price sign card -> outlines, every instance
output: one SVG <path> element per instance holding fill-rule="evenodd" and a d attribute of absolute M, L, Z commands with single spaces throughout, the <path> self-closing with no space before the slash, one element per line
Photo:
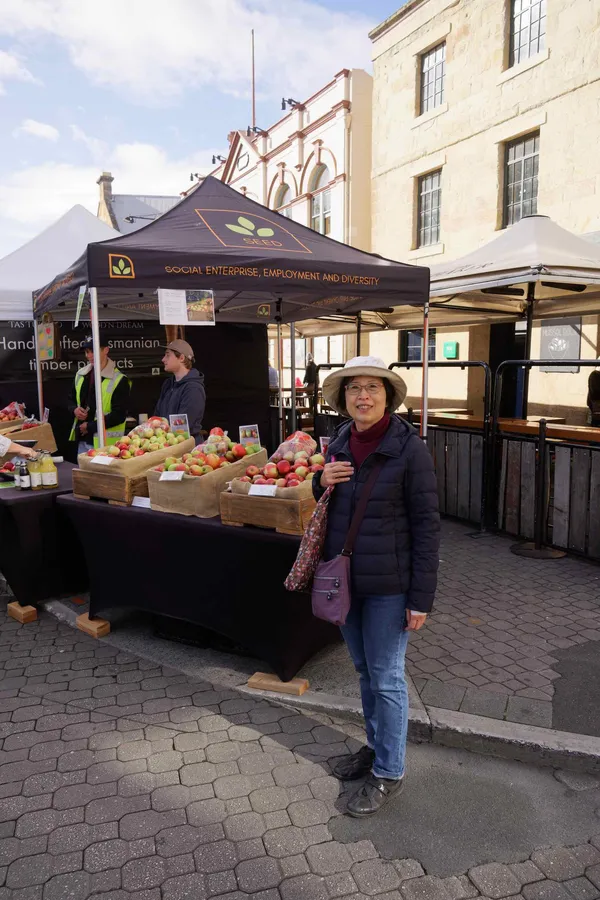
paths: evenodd
<path fill-rule="evenodd" d="M 260 445 L 259 426 L 255 424 L 253 425 L 239 426 L 239 441 L 243 446 L 252 445 Z"/>
<path fill-rule="evenodd" d="M 329 443 L 330 443 L 330 437 L 328 436 L 319 438 L 321 454 L 326 455 Z"/>
<path fill-rule="evenodd" d="M 92 458 L 92 463 L 99 465 L 107 466 L 112 464 L 114 460 L 114 457 L 108 456 L 96 456 Z"/>
<path fill-rule="evenodd" d="M 181 471 L 166 471 L 162 472 L 160 476 L 159 481 L 181 481 L 185 473 Z"/>
<path fill-rule="evenodd" d="M 151 509 L 150 497 L 139 497 L 135 496 L 132 501 L 132 506 L 135 507 Z"/>
<path fill-rule="evenodd" d="M 186 439 L 190 437 L 188 417 L 187 414 L 179 414 L 177 415 L 169 415 L 169 421 L 170 427 L 172 432 L 177 435 L 182 434 Z"/>
<path fill-rule="evenodd" d="M 249 496 L 275 497 L 276 495 L 277 485 L 272 485 L 252 484 L 249 489 Z"/>

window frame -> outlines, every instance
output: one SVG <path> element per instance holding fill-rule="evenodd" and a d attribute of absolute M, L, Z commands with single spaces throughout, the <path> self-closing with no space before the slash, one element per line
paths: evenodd
<path fill-rule="evenodd" d="M 331 191 L 330 184 L 332 180 L 330 169 L 325 163 L 321 163 L 313 172 L 311 178 L 310 224 L 310 228 L 318 233 L 327 236 L 331 235 Z M 327 172 L 329 179 L 324 185 L 322 182 L 323 178 Z"/>
<path fill-rule="evenodd" d="M 434 246 L 441 242 L 441 215 L 442 193 L 442 166 L 418 176 L 416 180 L 416 216 L 415 239 L 415 248 L 419 249 Z M 422 225 L 426 211 L 423 206 L 425 197 L 430 197 L 430 206 L 428 211 L 430 216 L 430 222 L 429 226 Z M 429 190 L 424 191 L 423 186 L 429 181 L 437 177 L 437 185 L 432 184 Z M 437 224 L 432 224 L 434 211 L 437 212 Z M 430 240 L 425 240 L 426 232 L 429 232 Z M 437 206 L 433 205 L 437 198 Z"/>
<path fill-rule="evenodd" d="M 446 41 L 445 39 L 419 54 L 419 80 L 418 103 L 418 116 L 431 112 L 445 104 L 446 56 Z M 433 56 L 434 60 L 432 67 L 425 68 L 425 62 Z M 435 59 L 435 55 L 442 50 L 444 54 L 439 61 Z M 428 88 L 433 83 L 433 90 L 429 96 Z M 436 91 L 436 84 L 439 80 L 441 89 Z M 441 70 L 439 78 L 436 73 L 439 66 Z"/>
<path fill-rule="evenodd" d="M 423 329 L 403 329 L 399 331 L 398 348 L 398 358 L 400 362 L 411 363 L 423 362 Z M 428 333 L 428 361 L 432 362 L 436 361 L 436 327 L 430 327 Z M 419 343 L 420 353 L 418 358 L 409 358 L 410 344 L 410 335 L 420 335 Z"/>
<path fill-rule="evenodd" d="M 504 143 L 503 154 L 502 228 L 506 228 L 517 223 L 525 216 L 538 214 L 540 143 L 540 129 L 520 136 Z M 514 191 L 511 199 L 511 191 L 518 183 L 520 187 L 519 214 L 515 215 L 517 204 L 514 199 Z M 527 181 L 532 182 L 531 198 L 524 200 L 524 188 Z M 511 174 L 516 168 L 521 163 L 521 176 L 519 181 L 511 178 Z M 511 151 L 523 145 L 523 154 L 510 159 Z M 527 160 L 532 160 L 532 173 L 529 177 L 525 175 L 526 165 Z M 534 152 L 526 153 L 527 141 L 534 140 Z M 525 204 L 530 204 L 530 208 L 526 212 L 524 208 Z M 532 188 L 535 181 L 535 192 Z"/>
<path fill-rule="evenodd" d="M 276 193 L 274 208 L 276 212 L 288 218 L 292 218 L 292 214 L 291 205 L 294 199 L 291 186 L 284 181 L 279 187 Z M 286 198 L 289 194 L 289 199 L 282 203 L 282 199 Z"/>
<path fill-rule="evenodd" d="M 511 68 L 529 60 L 546 50 L 547 0 L 508 0 L 509 32 L 509 44 L 508 67 Z M 517 39 L 526 29 L 528 33 L 527 43 L 517 44 Z M 537 24 L 537 36 L 532 40 L 531 29 Z M 528 13 L 528 24 L 521 28 L 523 17 Z M 535 10 L 539 14 L 534 21 L 532 15 Z M 516 29 L 516 21 L 519 17 L 519 30 Z"/>

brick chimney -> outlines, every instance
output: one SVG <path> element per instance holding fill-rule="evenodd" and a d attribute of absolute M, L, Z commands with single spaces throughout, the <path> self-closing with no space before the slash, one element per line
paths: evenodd
<path fill-rule="evenodd" d="M 112 208 L 112 183 L 114 180 L 111 172 L 103 172 L 97 181 L 100 189 L 99 194 L 98 217 L 107 224 L 116 229 L 117 229 L 117 223 Z"/>

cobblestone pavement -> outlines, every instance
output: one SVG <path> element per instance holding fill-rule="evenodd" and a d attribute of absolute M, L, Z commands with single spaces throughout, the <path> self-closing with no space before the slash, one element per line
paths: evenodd
<path fill-rule="evenodd" d="M 600 641 L 600 566 L 576 558 L 548 561 L 525 559 L 512 554 L 509 549 L 514 541 L 498 536 L 470 537 L 471 528 L 445 520 L 443 526 L 440 577 L 434 612 L 427 627 L 412 637 L 407 653 L 408 670 L 425 705 L 544 727 L 553 726 L 553 701 L 560 659 L 577 652 L 578 645 Z"/>
<path fill-rule="evenodd" d="M 328 760 L 355 748 L 362 734 L 357 727 L 333 725 L 326 717 L 310 717 L 198 681 L 89 638 L 43 614 L 39 621 L 23 627 L 6 618 L 2 609 L 0 625 L 0 900 L 82 900 L 90 896 L 112 900 L 245 900 L 320 900 L 377 897 L 391 900 L 466 900 L 480 896 L 494 900 L 520 894 L 527 900 L 593 900 L 600 896 L 600 836 L 571 848 L 542 849 L 511 864 L 488 863 L 443 879 L 425 873 L 418 859 L 383 860 L 369 838 L 343 844 L 333 840 L 328 824 L 341 813 L 338 784 L 329 773 Z M 596 797 L 597 779 L 565 774 L 564 790 L 574 797 Z M 398 805 L 398 828 L 405 827 Z"/>

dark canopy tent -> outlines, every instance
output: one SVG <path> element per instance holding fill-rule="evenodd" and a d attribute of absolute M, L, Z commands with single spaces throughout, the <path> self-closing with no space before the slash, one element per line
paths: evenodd
<path fill-rule="evenodd" d="M 177 205 L 139 231 L 102 242 L 89 244 L 84 254 L 69 268 L 33 294 L 35 318 L 51 312 L 56 319 L 72 317 L 81 287 L 89 286 L 94 349 L 99 350 L 99 321 L 105 319 L 159 317 L 157 289 L 206 289 L 214 292 L 216 322 L 253 323 L 292 323 L 303 319 L 361 312 L 389 306 L 427 305 L 429 293 L 429 269 L 395 262 L 351 247 L 316 232 L 258 204 L 218 180 L 209 176 Z M 103 440 L 104 426 L 101 413 L 98 418 L 98 434 Z M 98 396 L 101 389 L 100 372 L 95 373 Z"/>
<path fill-rule="evenodd" d="M 80 286 L 88 285 L 99 290 L 100 306 L 110 308 L 113 315 L 126 312 L 157 318 L 155 289 L 213 289 L 217 321 L 252 322 L 292 322 L 329 313 L 351 313 L 391 305 L 423 305 L 428 297 L 429 269 L 396 262 L 352 248 L 320 234 L 258 204 L 218 180 L 209 176 L 175 207 L 137 232 L 91 245 L 70 269 L 58 275 L 50 284 L 33 294 L 36 318 L 49 311 L 57 313 L 75 304 Z"/>

